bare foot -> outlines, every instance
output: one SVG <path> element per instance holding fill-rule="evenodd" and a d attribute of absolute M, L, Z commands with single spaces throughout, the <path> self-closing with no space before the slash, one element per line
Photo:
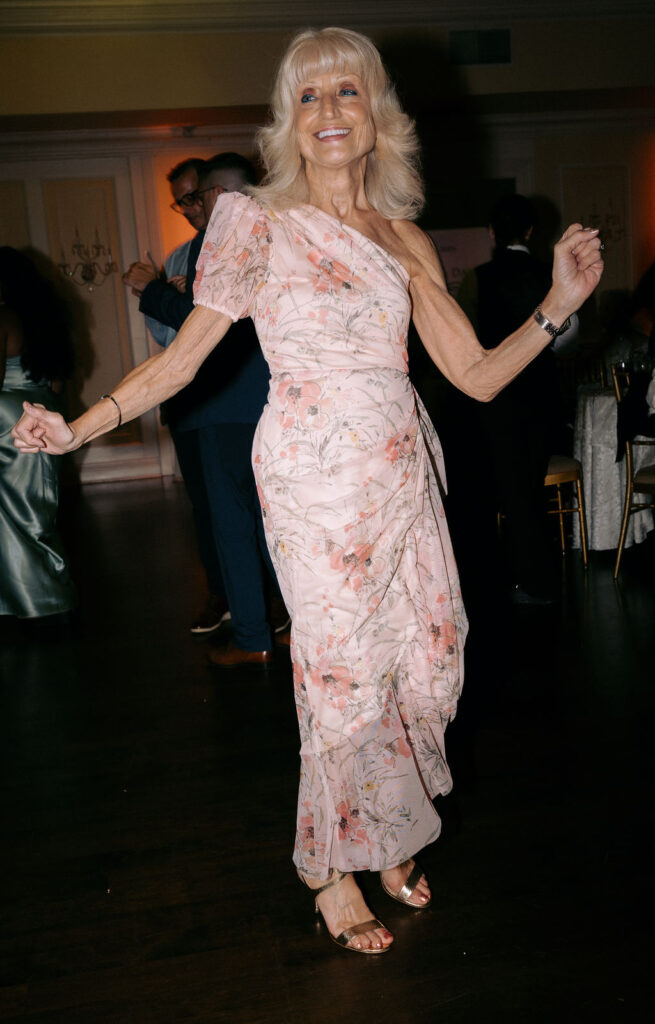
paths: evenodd
<path fill-rule="evenodd" d="M 365 903 L 362 893 L 351 874 L 346 874 L 336 883 L 317 897 L 318 906 L 330 934 L 335 938 L 345 931 L 372 919 L 373 915 Z M 381 949 L 391 944 L 393 937 L 386 928 L 382 927 L 354 935 L 346 945 L 355 949 Z M 327 884 L 325 880 L 307 878 L 301 875 L 300 877 L 310 889 L 318 889 Z"/>
<path fill-rule="evenodd" d="M 380 871 L 381 880 L 390 894 L 398 894 L 407 880 L 415 865 L 414 859 L 410 859 L 395 868 Z M 423 907 L 427 906 L 431 899 L 431 892 L 425 875 L 422 875 L 411 895 L 407 900 L 401 898 L 401 902 L 406 902 L 409 906 Z"/>

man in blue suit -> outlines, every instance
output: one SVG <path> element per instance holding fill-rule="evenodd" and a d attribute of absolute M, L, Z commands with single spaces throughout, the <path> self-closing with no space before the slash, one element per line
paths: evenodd
<path fill-rule="evenodd" d="M 168 416 L 163 405 L 162 418 L 168 425 L 175 448 L 179 466 L 192 509 L 200 559 L 204 569 L 209 596 L 204 607 L 191 624 L 191 632 L 196 635 L 209 634 L 230 616 L 222 578 L 222 573 L 214 540 L 210 509 L 201 462 L 198 431 L 181 418 L 179 423 L 172 408 Z M 188 270 L 195 267 L 196 255 L 189 256 L 190 249 L 198 236 L 194 236 L 169 254 L 164 265 L 165 280 L 159 280 L 156 268 L 149 263 L 134 263 L 122 278 L 139 297 L 147 288 L 149 299 L 161 320 L 146 315 L 146 323 L 153 338 L 161 347 L 167 347 L 175 338 L 178 330 L 165 324 L 164 319 L 178 322 L 180 316 L 185 316 L 188 303 L 178 299 L 179 291 L 167 282 L 173 282 L 184 292 Z M 198 186 L 198 174 L 206 161 L 191 156 L 174 166 L 167 176 L 174 202 L 170 206 L 186 220 L 195 232 L 204 232 L 207 220 Z M 179 300 L 182 304 L 179 310 L 174 307 Z"/>
<path fill-rule="evenodd" d="M 178 428 L 196 430 L 215 543 L 232 620 L 233 638 L 228 645 L 210 650 L 210 662 L 226 669 L 243 664 L 264 665 L 272 661 L 272 633 L 267 599 L 268 575 L 275 579 L 267 548 L 251 462 L 251 454 L 254 432 L 268 394 L 269 372 L 250 318 L 236 323 L 204 363 L 191 384 L 167 403 L 167 416 Z M 140 293 L 140 311 L 177 330 L 192 310 L 195 266 L 204 238 L 204 229 L 191 241 L 184 291 L 159 278 L 150 280 Z M 199 190 L 207 223 L 219 194 L 224 191 L 240 191 L 245 185 L 256 182 L 253 166 L 239 154 L 225 153 L 210 159 L 199 172 Z"/>

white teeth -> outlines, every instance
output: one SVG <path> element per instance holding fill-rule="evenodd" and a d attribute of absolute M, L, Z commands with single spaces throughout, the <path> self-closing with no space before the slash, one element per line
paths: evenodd
<path fill-rule="evenodd" d="M 337 129 L 335 128 L 321 131 L 317 133 L 317 137 L 319 140 L 327 137 L 345 135 L 349 133 L 350 129 Z"/>

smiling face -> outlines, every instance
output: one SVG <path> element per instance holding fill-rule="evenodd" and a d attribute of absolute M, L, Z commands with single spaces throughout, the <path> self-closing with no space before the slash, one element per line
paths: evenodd
<path fill-rule="evenodd" d="M 375 146 L 376 134 L 369 95 L 361 79 L 355 74 L 330 72 L 316 75 L 300 85 L 296 92 L 295 125 L 300 153 L 308 165 L 324 169 L 339 169 L 364 160 Z"/>

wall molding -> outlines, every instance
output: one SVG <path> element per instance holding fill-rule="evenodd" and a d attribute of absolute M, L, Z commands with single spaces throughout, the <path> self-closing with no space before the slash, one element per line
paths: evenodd
<path fill-rule="evenodd" d="M 268 105 L 251 104 L 238 106 L 206 107 L 164 109 L 96 111 L 42 114 L 0 115 L 0 133 L 34 131 L 63 131 L 97 129 L 110 130 L 117 129 L 123 131 L 131 129 L 138 131 L 161 132 L 177 131 L 184 136 L 190 136 L 203 126 L 227 126 L 258 125 L 265 123 L 269 115 Z"/>
<path fill-rule="evenodd" d="M 42 159 L 73 159 L 93 157 L 134 156 L 158 152 L 168 144 L 175 143 L 177 149 L 188 148 L 190 155 L 202 144 L 214 144 L 217 151 L 230 149 L 245 153 L 252 153 L 255 147 L 254 138 L 256 126 L 249 124 L 204 126 L 190 134 L 175 127 L 165 127 L 130 129 L 98 129 L 12 132 L 0 133 L 0 158 L 5 164 Z"/>
<path fill-rule="evenodd" d="M 192 126 L 164 125 L 86 128 L 45 129 L 14 131 L 0 131 L 0 159 L 6 164 L 45 159 L 103 158 L 144 155 L 158 152 L 169 143 L 175 143 L 176 149 L 188 148 L 190 154 L 201 144 L 213 145 L 217 151 L 229 149 L 245 153 L 254 153 L 257 124 L 254 120 L 245 123 L 200 124 Z M 566 132 L 575 133 L 593 133 L 619 130 L 641 132 L 648 129 L 655 130 L 655 105 L 606 107 L 595 105 L 587 95 L 588 105 L 583 104 L 576 109 L 559 109 L 554 105 L 541 110 L 502 110 L 502 103 L 495 111 L 481 104 L 474 114 L 483 124 L 525 137 Z"/>
<path fill-rule="evenodd" d="M 307 25 L 319 27 L 331 24 L 343 24 L 355 27 L 394 27 L 431 24 L 446 26 L 474 24 L 478 27 L 502 23 L 583 19 L 654 17 L 652 0 L 493 0 L 384 0 L 335 0 L 321 9 L 306 0 L 236 0 L 216 0 L 201 2 L 194 0 L 139 0 L 0 0 L 0 35 L 151 32 L 250 31 L 279 31 Z"/>

